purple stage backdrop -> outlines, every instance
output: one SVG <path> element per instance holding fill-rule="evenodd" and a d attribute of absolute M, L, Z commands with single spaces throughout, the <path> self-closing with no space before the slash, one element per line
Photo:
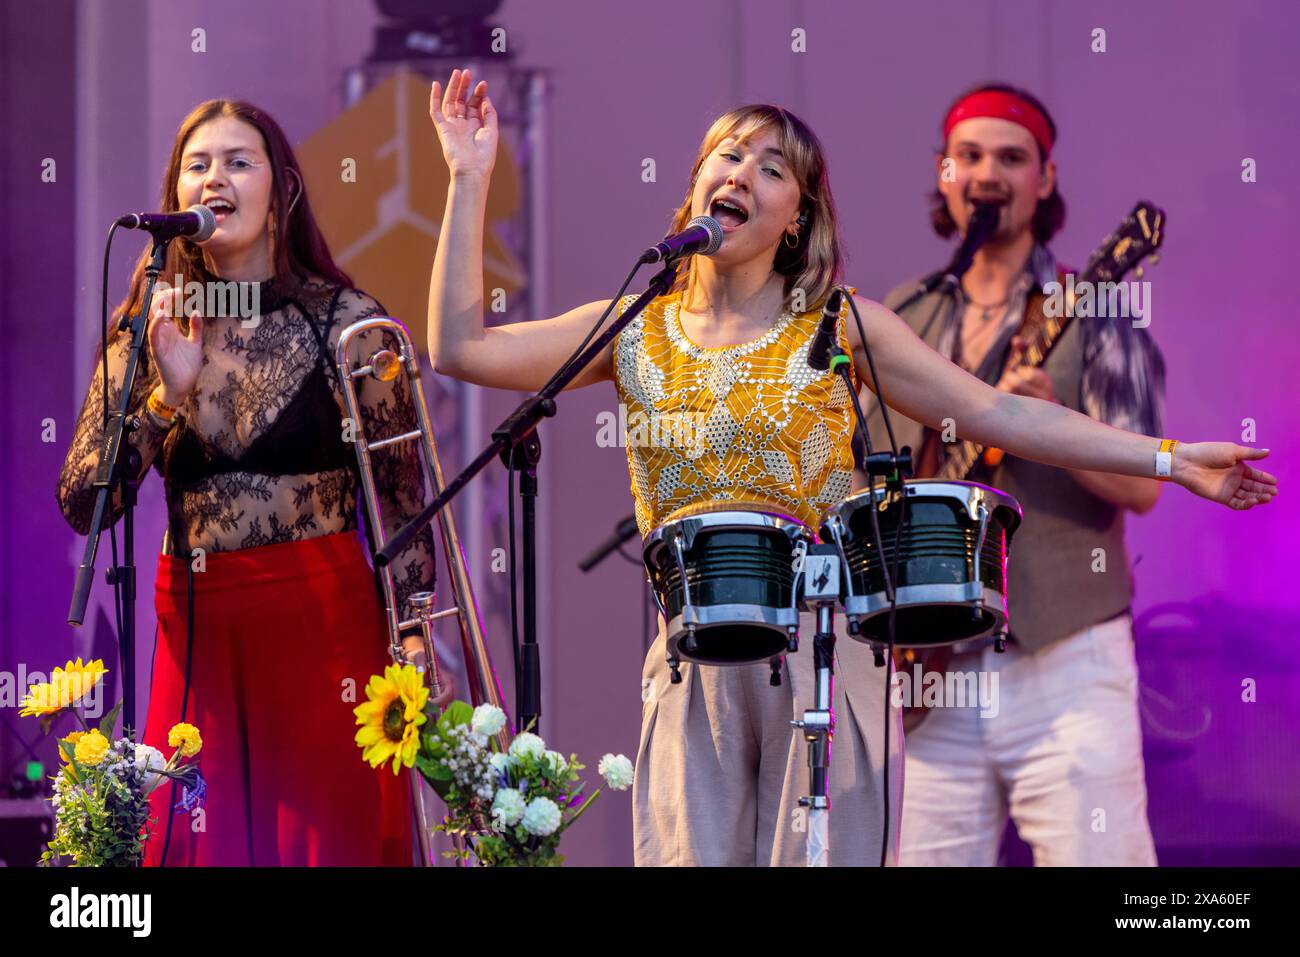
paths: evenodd
<path fill-rule="evenodd" d="M 1187 440 L 1222 439 L 1269 447 L 1284 493 L 1273 505 L 1239 515 L 1170 487 L 1152 514 L 1130 519 L 1151 823 L 1163 863 L 1300 863 L 1300 668 L 1295 664 L 1300 497 L 1292 486 L 1300 408 L 1290 396 L 1300 361 L 1293 321 L 1293 232 L 1300 210 L 1293 164 L 1300 151 L 1300 8 L 1289 2 L 1109 2 L 1071 5 L 1019 0 L 915 1 L 905 4 L 763 0 L 665 0 L 653 5 L 508 0 L 496 16 L 519 63 L 548 71 L 551 87 L 546 169 L 549 312 L 611 294 L 635 253 L 662 234 L 704 130 L 719 111 L 747 101 L 776 101 L 799 113 L 825 140 L 849 258 L 846 279 L 870 296 L 943 263 L 949 251 L 930 231 L 926 214 L 941 112 L 960 89 L 991 78 L 1026 86 L 1047 102 L 1061 129 L 1055 154 L 1070 218 L 1053 245 L 1064 262 L 1078 264 L 1139 197 L 1168 210 L 1168 240 L 1153 282 L 1151 327 L 1169 366 L 1166 433 Z M 155 207 L 158 180 L 179 119 L 201 99 L 232 95 L 264 105 L 299 143 L 343 109 L 343 72 L 366 58 L 378 17 L 366 0 L 150 0 L 10 2 L 1 3 L 0 291 L 5 338 L 0 375 L 0 682 L 0 791 L 33 753 L 51 767 L 55 749 L 31 719 L 18 719 L 13 690 L 23 675 L 89 653 L 118 669 L 102 576 L 86 627 L 76 632 L 64 623 L 82 545 L 56 510 L 54 484 L 86 385 L 96 332 L 102 238 L 114 215 Z M 636 755 L 640 708 L 642 586 L 637 569 L 615 557 L 584 577 L 574 563 L 631 510 L 624 450 L 597 445 L 597 417 L 618 407 L 607 384 L 565 396 L 544 431 L 549 533 L 542 552 L 550 588 L 545 724 L 547 740 L 594 763 L 605 750 Z M 607 792 L 565 842 L 572 863 L 631 863 L 629 797 Z M 152 474 L 143 494 L 139 527 L 141 692 L 146 691 L 153 632 L 153 566 L 162 527 L 160 484 Z M 119 297 L 140 240 L 119 238 L 109 289 Z M 267 654 L 310 654 L 310 636 L 266 635 Z M 206 52 L 192 51 L 194 29 L 205 29 Z M 644 159 L 656 160 L 655 182 L 642 181 Z M 508 663 L 506 635 L 497 636 L 498 662 Z M 495 396 L 487 420 L 510 402 Z M 807 52 L 791 50 L 800 29 Z M 423 289 L 428 271 L 409 276 Z"/>

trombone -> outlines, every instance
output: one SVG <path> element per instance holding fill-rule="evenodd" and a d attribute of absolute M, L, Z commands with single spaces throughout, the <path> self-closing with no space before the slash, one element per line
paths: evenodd
<path fill-rule="evenodd" d="M 370 453 L 404 442 L 418 441 L 424 476 L 436 497 L 445 485 L 421 385 L 418 357 L 407 329 L 399 320 L 379 316 L 361 320 L 342 330 L 335 353 L 347 414 L 354 425 L 361 487 L 371 534 L 371 547 L 377 551 L 385 546 L 387 537 L 374 479 Z M 418 628 L 424 649 L 424 679 L 434 698 L 441 692 L 441 680 L 433 639 L 433 623 L 454 615 L 459 626 L 471 701 L 476 706 L 487 702 L 504 710 L 502 690 L 490 659 L 455 520 L 449 504 L 438 516 L 442 544 L 454 601 L 452 607 L 435 611 L 435 593 L 425 591 L 409 595 L 404 609 L 397 609 L 390 566 L 379 568 L 392 658 L 398 664 L 410 663 L 402 644 L 401 631 Z M 418 429 L 374 440 L 363 435 L 355 383 L 368 376 L 383 382 L 392 381 L 404 372 L 408 376 Z M 422 867 L 431 865 L 431 817 L 419 775 L 413 772 L 409 775 Z M 398 353 L 384 347 L 372 352 L 362 365 L 352 367 L 350 348 L 357 337 L 371 331 L 388 332 L 398 341 Z M 510 738 L 504 729 L 495 737 L 502 752 L 508 748 Z"/>

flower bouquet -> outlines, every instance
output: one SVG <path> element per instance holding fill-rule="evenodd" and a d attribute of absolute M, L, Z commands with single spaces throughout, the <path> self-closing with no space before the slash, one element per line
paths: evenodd
<path fill-rule="evenodd" d="M 93 728 L 75 707 L 107 673 L 100 659 L 83 665 L 81 658 L 53 671 L 49 683 L 33 686 L 23 700 L 20 716 L 39 716 L 47 733 L 58 714 L 71 710 L 83 727 L 59 739 L 59 751 L 63 764 L 60 773 L 53 775 L 54 793 L 50 799 L 56 815 L 55 833 L 39 861 L 43 867 L 58 863 L 60 858 L 71 858 L 74 866 L 137 866 L 142 860 L 150 823 L 149 795 L 165 778 L 181 782 L 185 790 L 176 810 L 189 810 L 203 803 L 207 788 L 196 764 L 183 761 L 198 754 L 203 742 L 195 726 L 180 722 L 169 731 L 168 744 L 176 750 L 166 760 L 158 749 L 132 741 L 129 735 L 110 740 L 122 703 L 116 706 Z"/>
<path fill-rule="evenodd" d="M 499 740 L 507 720 L 502 709 L 487 704 L 474 708 L 462 701 L 454 701 L 438 716 L 426 711 L 428 691 L 415 667 L 391 665 L 382 677 L 373 675 L 366 689 L 368 701 L 353 709 L 360 727 L 355 739 L 373 768 L 391 759 L 394 775 L 403 767 L 417 769 L 446 804 L 448 813 L 437 829 L 457 839 L 457 850 L 446 855 L 467 860 L 472 856 L 483 866 L 560 866 L 565 858 L 557 852 L 561 836 L 599 795 L 599 789 L 586 798 L 577 755 L 565 756 L 547 748 L 542 738 L 526 731 L 516 736 L 504 751 Z M 624 755 L 605 754 L 597 770 L 610 788 L 626 791 L 632 781 L 632 764 Z"/>

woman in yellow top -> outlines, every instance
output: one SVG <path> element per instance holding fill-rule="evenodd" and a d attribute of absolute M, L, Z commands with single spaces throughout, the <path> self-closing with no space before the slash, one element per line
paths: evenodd
<path fill-rule="evenodd" d="M 716 119 L 703 140 L 673 230 L 706 213 L 723 225 L 724 242 L 712 257 L 693 256 L 671 294 L 654 303 L 572 384 L 581 386 L 612 378 L 630 412 L 686 413 L 701 423 L 706 449 L 627 442 L 633 493 L 642 534 L 683 505 L 741 499 L 768 502 L 808 523 L 849 491 L 851 412 L 834 376 L 809 372 L 805 357 L 821 308 L 842 267 L 836 222 L 821 144 L 802 122 L 779 107 L 750 105 Z M 669 683 L 661 630 L 645 661 L 642 730 L 634 793 L 635 852 L 637 864 L 798 864 L 805 847 L 797 798 L 806 788 L 806 745 L 788 723 L 811 699 L 812 666 L 787 668 L 790 680 L 771 688 L 767 663 L 737 667 L 681 666 L 683 682 Z M 484 386 L 537 390 L 582 341 L 610 301 L 593 301 L 549 320 L 484 329 L 481 255 L 485 202 L 497 144 L 497 116 L 483 81 L 474 86 L 469 71 L 454 71 L 447 86 L 432 84 L 430 110 L 451 176 L 429 295 L 429 349 L 437 371 Z M 960 408 L 963 438 L 1054 466 L 1152 477 L 1160 440 L 1114 429 L 1056 404 L 994 390 L 926 346 L 889 309 L 854 296 L 890 406 L 930 427 Z M 871 864 L 878 859 L 881 834 L 884 669 L 874 668 L 867 647 L 853 640 L 838 642 L 834 709 L 840 718 L 832 766 L 831 864 Z M 1267 453 L 1229 443 L 1178 444 L 1171 479 L 1201 496 L 1239 509 L 1265 503 L 1276 493 L 1276 479 L 1244 462 Z M 856 324 L 840 322 L 840 336 L 860 381 L 870 381 Z M 889 807 L 897 815 L 902 774 L 893 772 Z"/>

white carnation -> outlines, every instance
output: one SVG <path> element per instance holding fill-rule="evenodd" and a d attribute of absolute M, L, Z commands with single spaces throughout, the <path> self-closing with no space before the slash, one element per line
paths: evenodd
<path fill-rule="evenodd" d="M 475 733 L 490 736 L 498 733 L 504 728 L 506 720 L 505 712 L 500 708 L 490 704 L 481 704 L 474 710 L 471 722 L 471 728 Z"/>
<path fill-rule="evenodd" d="M 633 765 L 627 757 L 621 754 L 617 755 L 607 753 L 600 760 L 598 764 L 598 772 L 610 787 L 615 790 L 626 790 L 631 784 L 633 780 Z"/>
<path fill-rule="evenodd" d="M 166 765 L 166 759 L 160 750 L 145 744 L 138 744 L 135 748 L 135 768 L 143 775 L 142 784 L 143 794 L 148 795 L 162 782 L 163 776 L 159 773 Z"/>
<path fill-rule="evenodd" d="M 501 825 L 512 826 L 525 816 L 526 812 L 524 799 L 518 790 L 508 788 L 504 788 L 497 791 L 492 806 L 491 813 L 494 819 Z"/>
<path fill-rule="evenodd" d="M 529 833 L 540 836 L 546 836 L 554 833 L 561 823 L 561 813 L 557 805 L 551 799 L 544 797 L 538 797 L 529 803 L 523 814 L 522 822 L 524 827 Z"/>
<path fill-rule="evenodd" d="M 542 738 L 529 732 L 523 732 L 515 737 L 510 744 L 509 753 L 516 758 L 528 756 L 539 760 L 545 752 L 545 743 Z"/>

